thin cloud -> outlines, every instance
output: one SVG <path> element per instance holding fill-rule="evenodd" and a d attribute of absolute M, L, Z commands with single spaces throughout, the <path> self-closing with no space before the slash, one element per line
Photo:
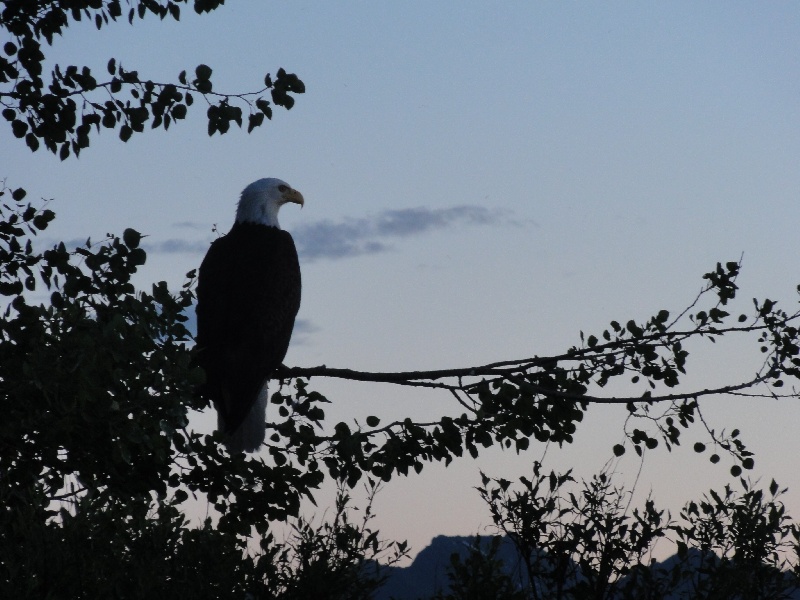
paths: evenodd
<path fill-rule="evenodd" d="M 310 320 L 306 319 L 297 319 L 295 322 L 293 332 L 296 334 L 300 334 L 313 333 L 319 331 L 319 327 L 313 324 Z"/>
<path fill-rule="evenodd" d="M 145 249 L 148 253 L 158 253 L 171 254 L 178 253 L 203 254 L 208 250 L 209 242 L 202 240 L 190 240 L 179 238 L 172 238 L 158 242 L 150 242 L 142 244 Z"/>
<path fill-rule="evenodd" d="M 202 223 L 190 221 L 181 221 L 172 223 L 172 227 L 179 228 L 197 230 L 206 231 L 211 230 L 207 223 Z"/>
<path fill-rule="evenodd" d="M 484 225 L 497 223 L 497 214 L 482 206 L 463 205 L 449 208 L 432 210 L 422 207 L 386 211 L 377 217 L 376 230 L 383 235 L 406 236 L 425 232 L 432 229 L 445 228 L 458 222 L 473 225 Z"/>
<path fill-rule="evenodd" d="M 402 238 L 444 229 L 461 224 L 483 226 L 507 222 L 507 215 L 481 206 L 463 205 L 443 209 L 415 208 L 387 210 L 369 218 L 347 219 L 337 222 L 328 220 L 299 225 L 292 232 L 302 258 L 309 261 L 325 258 L 337 259 L 384 252 L 392 248 L 386 238 Z"/>
<path fill-rule="evenodd" d="M 292 337 L 292 344 L 298 346 L 305 346 L 312 345 L 313 334 L 319 331 L 321 329 L 310 320 L 301 318 L 296 320 L 294 325 Z"/>
<path fill-rule="evenodd" d="M 346 218 L 339 221 L 325 220 L 299 224 L 291 230 L 301 258 L 306 262 L 321 259 L 342 259 L 385 252 L 392 249 L 391 241 L 459 226 L 491 226 L 511 223 L 508 211 L 473 205 L 462 205 L 446 208 L 432 209 L 423 207 L 387 210 L 369 217 L 359 218 Z M 163 241 L 148 240 L 143 244 L 148 252 L 169 254 L 176 253 L 204 254 L 209 246 L 208 239 L 194 240 L 182 238 L 171 238 Z M 195 229 L 194 224 L 190 222 L 174 223 L 178 228 Z"/>

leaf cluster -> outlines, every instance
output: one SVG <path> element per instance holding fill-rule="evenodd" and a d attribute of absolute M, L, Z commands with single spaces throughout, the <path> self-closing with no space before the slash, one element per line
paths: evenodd
<path fill-rule="evenodd" d="M 360 519 L 355 519 L 352 499 L 345 487 L 339 486 L 332 518 L 318 526 L 302 517 L 292 524 L 292 536 L 287 544 L 276 544 L 271 534 L 261 540 L 262 553 L 256 563 L 267 572 L 265 580 L 272 594 L 282 599 L 329 598 L 333 600 L 366 600 L 373 597 L 374 593 L 386 581 L 386 569 L 409 555 L 406 542 L 384 542 L 370 525 L 373 519 L 372 504 L 380 487 L 375 481 L 368 481 L 365 486 L 367 493 L 366 505 Z"/>
<path fill-rule="evenodd" d="M 679 558 L 685 563 L 691 559 L 697 561 L 696 568 L 701 572 L 712 572 L 715 577 L 699 578 L 691 583 L 695 593 L 708 597 L 781 597 L 800 586 L 797 576 L 800 572 L 800 526 L 791 520 L 781 499 L 787 490 L 773 480 L 767 490 L 754 487 L 747 481 L 740 479 L 741 493 L 727 484 L 721 492 L 711 490 L 700 500 L 687 503 L 681 512 L 682 523 L 674 527 Z M 700 551 L 691 556 L 692 548 Z M 795 577 L 788 576 L 793 572 Z"/>
<path fill-rule="evenodd" d="M 699 501 L 687 502 L 677 521 L 647 498 L 643 506 L 630 509 L 632 492 L 614 485 L 612 476 L 604 470 L 588 481 L 576 482 L 569 473 L 545 473 L 537 461 L 531 477 L 521 477 L 516 484 L 502 478 L 494 479 L 483 474 L 479 493 L 489 508 L 496 528 L 511 540 L 526 571 L 523 581 L 526 598 L 580 599 L 585 598 L 623 599 L 688 597 L 697 598 L 787 598 L 800 588 L 797 568 L 800 564 L 800 528 L 788 516 L 779 496 L 784 492 L 773 480 L 768 491 L 756 488 L 741 479 L 742 493 L 727 485 L 722 494 L 712 490 Z M 660 564 L 652 560 L 652 553 L 660 539 L 677 544 L 677 556 Z"/>
<path fill-rule="evenodd" d="M 305 93 L 304 84 L 297 76 L 279 68 L 275 80 L 267 73 L 261 90 L 250 93 L 230 94 L 214 92 L 211 78 L 212 68 L 202 64 L 195 68 L 195 79 L 189 80 L 185 70 L 179 74 L 177 82 L 159 83 L 139 75 L 138 70 L 125 68 L 113 57 L 107 61 L 107 77 L 103 80 L 87 66 L 56 64 L 48 77 L 44 72 L 46 45 L 51 46 L 55 35 L 62 35 L 72 22 L 90 19 L 99 30 L 122 17 L 122 7 L 119 0 L 79 0 L 67 3 L 46 0 L 39 2 L 7 1 L 0 3 L 0 29 L 7 31 L 10 37 L 0 52 L 0 101 L 3 118 L 9 123 L 14 137 L 22 139 L 33 152 L 42 145 L 63 160 L 89 146 L 91 133 L 106 129 L 115 130 L 122 141 L 127 142 L 133 134 L 143 132 L 146 127 L 168 129 L 172 123 L 184 119 L 197 96 L 207 100 L 208 134 L 228 132 L 231 122 L 243 127 L 243 107 L 249 111 L 248 133 L 272 117 L 272 105 L 263 95 L 269 90 L 273 104 L 289 109 L 295 104 L 293 94 Z M 180 6 L 190 0 L 141 0 L 128 11 L 128 21 L 154 14 L 160 18 L 180 19 Z M 223 0 L 194 0 L 194 10 L 199 13 L 214 11 Z"/>
<path fill-rule="evenodd" d="M 116 597 L 150 597 L 152 584 L 162 576 L 170 581 L 162 597 L 198 597 L 198 587 L 214 591 L 214 584 L 204 583 L 209 576 L 221 585 L 219 596 L 243 595 L 248 586 L 264 587 L 269 561 L 264 561 L 257 571 L 243 550 L 254 530 L 267 539 L 271 522 L 287 522 L 298 515 L 301 499 L 321 484 L 323 474 L 291 465 L 269 465 L 261 460 L 227 455 L 217 435 L 207 437 L 186 429 L 189 410 L 201 410 L 208 405 L 196 392 L 205 375 L 194 363 L 185 313 L 193 304 L 192 278 L 175 294 L 161 281 L 150 292 L 136 291 L 131 278 L 146 260 L 139 233 L 129 229 L 123 235 L 69 249 L 62 243 L 40 251 L 34 236 L 52 220 L 53 212 L 24 204 L 25 190 L 3 188 L 0 196 L 0 293 L 3 297 L 0 324 L 0 403 L 5 417 L 0 423 L 0 539 L 0 594 L 4 597 L 41 597 L 68 589 L 78 598 L 92 590 Z M 384 550 L 375 532 L 340 522 L 334 531 L 365 552 Z M 188 524 L 184 513 L 191 496 L 208 502 L 220 513 L 216 522 L 197 529 Z"/>
<path fill-rule="evenodd" d="M 431 600 L 465 600 L 481 598 L 491 598 L 497 600 L 525 600 L 527 596 L 509 573 L 507 566 L 499 555 L 503 540 L 502 536 L 494 536 L 487 542 L 476 536 L 464 557 L 459 553 L 452 553 L 447 570 L 448 588 L 447 593 L 439 591 Z"/>
<path fill-rule="evenodd" d="M 45 598 L 49 597 L 138 599 L 145 598 L 184 599 L 224 597 L 244 597 L 247 592 L 263 587 L 263 574 L 252 560 L 242 560 L 242 552 L 235 535 L 218 531 L 209 519 L 199 526 L 191 526 L 183 512 L 169 503 L 152 503 L 140 497 L 110 502 L 83 496 L 73 508 L 47 509 L 48 499 L 39 489 L 39 494 L 27 498 L 34 502 L 3 509 L 0 543 L 0 594 L 5 598 Z"/>
<path fill-rule="evenodd" d="M 203 494 L 223 513 L 218 528 L 228 533 L 249 534 L 255 521 L 266 532 L 268 521 L 297 514 L 301 497 L 320 482 L 323 476 L 287 466 L 271 466 L 239 456 L 231 460 L 222 452 L 218 440 L 187 431 L 188 411 L 206 408 L 207 402 L 195 393 L 205 374 L 194 364 L 185 312 L 193 305 L 192 279 L 177 293 L 170 292 L 164 282 L 155 284 L 150 292 L 137 291 L 130 280 L 146 259 L 139 234 L 133 230 L 70 250 L 62 243 L 39 253 L 27 235 L 47 225 L 53 214 L 22 204 L 23 193 L 16 189 L 0 211 L 0 292 L 6 299 L 0 324 L 0 398 L 6 418 L 0 424 L 0 467 L 8 506 L 27 504 L 34 493 L 53 500 L 76 499 L 86 494 L 109 503 L 122 499 L 151 496 L 183 503 L 191 493 Z"/>
<path fill-rule="evenodd" d="M 371 526 L 373 497 L 378 487 L 372 487 L 361 520 L 352 518 L 357 509 L 348 495 L 340 490 L 334 516 L 318 525 L 302 518 L 290 520 L 293 533 L 289 540 L 278 541 L 272 533 L 259 539 L 258 550 L 243 553 L 241 536 L 219 528 L 207 517 L 200 526 L 189 523 L 184 510 L 172 502 L 135 497 L 110 502 L 84 495 L 72 505 L 54 509 L 44 493 L 28 498 L 34 501 L 9 509 L 5 505 L 0 519 L 0 595 L 5 598 L 32 598 L 55 597 L 86 598 L 109 597 L 134 600 L 144 598 L 176 599 L 257 597 L 266 600 L 298 600 L 302 598 L 369 598 L 385 579 L 385 569 L 407 555 L 406 543 L 383 541 Z"/>
<path fill-rule="evenodd" d="M 116 494 L 166 493 L 171 443 L 176 429 L 186 425 L 187 406 L 179 400 L 190 396 L 198 375 L 191 367 L 184 346 L 188 339 L 183 312 L 192 296 L 186 291 L 174 298 L 163 283 L 155 285 L 151 294 L 136 292 L 130 278 L 145 261 L 139 234 L 129 229 L 122 238 L 112 236 L 104 243 L 93 247 L 90 242 L 72 252 L 62 243 L 42 252 L 36 252 L 19 223 L 28 224 L 29 232 L 45 226 L 54 217 L 50 210 L 38 211 L 14 202 L 2 204 L 0 292 L 7 299 L 0 324 L 0 377 L 5 418 L 0 426 L 0 437 L 5 440 L 0 456 L 6 480 L 25 490 L 41 483 L 45 494 L 54 498 L 72 477 L 79 489 L 97 492 L 113 488 Z M 47 303 L 30 301 L 49 293 Z M 184 377 L 172 377 L 178 370 Z"/>
<path fill-rule="evenodd" d="M 383 424 L 374 415 L 353 423 L 337 423 L 329 433 L 323 428 L 324 411 L 318 407 L 328 400 L 308 390 L 306 381 L 296 378 L 297 394 L 273 395 L 282 419 L 273 425 L 270 452 L 278 462 L 287 462 L 287 449 L 296 454 L 301 464 L 316 470 L 324 463 L 329 475 L 353 485 L 365 474 L 388 481 L 392 476 L 422 471 L 426 462 L 439 461 L 448 464 L 458 456 L 477 456 L 481 450 L 495 445 L 518 452 L 526 451 L 532 442 L 570 444 L 590 404 L 626 404 L 629 414 L 624 429 L 626 440 L 613 446 L 614 455 L 622 456 L 631 445 L 639 456 L 662 445 L 670 450 L 681 443 L 682 433 L 699 423 L 714 449 L 708 460 L 719 464 L 722 452 L 732 460 L 731 472 L 735 477 L 754 466 L 754 458 L 741 439 L 738 429 L 717 431 L 704 420 L 699 401 L 703 396 L 745 393 L 777 397 L 774 392 L 757 392 L 757 387 L 780 387 L 784 378 L 796 378 L 798 344 L 797 313 L 787 314 L 773 301 L 757 302 L 753 316 L 741 315 L 735 323 L 723 307 L 734 299 L 740 264 L 731 261 L 703 276 L 708 282 L 691 305 L 675 318 L 665 309 L 643 321 L 615 321 L 599 336 L 581 334 L 581 344 L 558 356 L 540 357 L 446 371 L 398 373 L 367 373 L 323 367 L 286 369 L 280 376 L 330 376 L 415 386 L 420 385 L 449 391 L 464 411 L 459 415 L 445 415 L 435 422 L 421 423 L 409 419 Z M 717 337 L 745 335 L 758 331 L 763 350 L 769 357 L 752 378 L 719 388 L 673 392 L 687 372 L 690 340 L 715 341 Z M 588 393 L 590 389 L 605 389 L 611 381 L 626 380 L 641 390 L 639 395 L 602 397 Z M 698 441 L 694 450 L 704 452 L 708 446 Z"/>
<path fill-rule="evenodd" d="M 665 535 L 668 519 L 649 498 L 642 509 L 637 508 L 627 515 L 627 493 L 621 488 L 615 487 L 610 476 L 603 472 L 582 483 L 577 494 L 568 488 L 575 483 L 570 471 L 560 474 L 554 472 L 544 473 L 539 462 L 534 462 L 532 477 L 520 477 L 516 491 L 509 480 L 488 478 L 484 473 L 478 491 L 490 510 L 495 526 L 509 536 L 523 562 L 533 598 L 606 597 L 612 584 L 630 571 L 633 565 L 640 563 L 656 541 Z"/>

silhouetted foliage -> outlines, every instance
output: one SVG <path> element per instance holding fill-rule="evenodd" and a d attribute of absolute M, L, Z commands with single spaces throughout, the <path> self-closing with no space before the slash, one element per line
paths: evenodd
<path fill-rule="evenodd" d="M 92 20 L 98 30 L 122 19 L 131 23 L 150 14 L 180 20 L 181 5 L 189 4 L 190 0 L 140 0 L 131 3 L 125 16 L 121 0 L 75 0 L 66 3 L 53 0 L 5 0 L 0 3 L 0 28 L 10 34 L 0 53 L 0 102 L 4 119 L 9 123 L 14 136 L 23 140 L 33 152 L 42 145 L 63 160 L 89 146 L 92 130 L 112 129 L 124 143 L 135 133 L 143 132 L 146 126 L 168 129 L 172 123 L 184 119 L 198 97 L 206 99 L 209 135 L 226 133 L 234 123 L 241 128 L 247 110 L 247 131 L 251 131 L 273 116 L 273 105 L 291 109 L 295 101 L 292 95 L 304 93 L 306 87 L 297 76 L 280 68 L 274 77 L 267 73 L 258 91 L 247 93 L 220 93 L 213 88 L 211 67 L 205 64 L 180 72 L 175 81 L 157 82 L 140 75 L 138 71 L 112 57 L 107 60 L 106 73 L 100 75 L 87 66 L 55 64 L 50 74 L 44 72 L 47 46 L 52 46 L 55 36 L 63 35 L 73 21 Z M 224 0 L 193 0 L 193 9 L 199 14 L 211 12 L 223 4 Z"/>
<path fill-rule="evenodd" d="M 356 526 L 347 515 L 348 496 L 343 490 L 332 522 L 315 528 L 299 517 L 300 506 L 327 481 L 348 487 L 421 471 L 429 461 L 449 462 L 493 446 L 524 453 L 533 443 L 571 444 L 590 404 L 624 404 L 629 410 L 624 442 L 612 447 L 615 455 L 678 445 L 685 430 L 699 423 L 707 436 L 694 447 L 716 464 L 725 456 L 735 477 L 755 464 L 738 431 L 716 431 L 702 418 L 701 400 L 732 393 L 775 398 L 790 395 L 800 373 L 799 313 L 785 313 L 774 300 L 755 301 L 753 310 L 736 318 L 727 312 L 737 293 L 738 262 L 719 264 L 705 276 L 702 292 L 678 315 L 662 309 L 646 320 L 621 319 L 562 353 L 445 370 L 404 373 L 372 373 L 324 367 L 287 368 L 278 375 L 290 380 L 270 398 L 279 416 L 271 423 L 266 457 L 228 454 L 217 435 L 202 435 L 187 428 L 189 413 L 208 408 L 195 391 L 205 375 L 196 365 L 186 314 L 194 303 L 194 271 L 177 291 L 160 281 L 147 290 L 136 289 L 131 278 L 146 261 L 140 233 L 131 229 L 71 248 L 62 243 L 43 249 L 35 238 L 56 216 L 46 205 L 25 202 L 26 192 L 3 185 L 0 191 L 0 433 L 0 596 L 13 597 L 69 596 L 162 597 L 253 595 L 266 598 L 308 597 L 324 587 L 331 597 L 368 597 L 381 580 L 368 561 L 388 554 L 392 561 L 406 553 L 404 544 L 387 544 L 363 522 Z M 35 151 L 42 145 L 62 159 L 78 154 L 101 128 L 116 130 L 120 139 L 183 119 L 199 94 L 208 100 L 208 134 L 227 133 L 232 122 L 252 130 L 272 115 L 272 104 L 290 109 L 304 82 L 281 68 L 254 94 L 221 94 L 214 90 L 207 64 L 180 73 L 175 82 L 157 83 L 110 58 L 105 81 L 85 66 L 57 64 L 45 75 L 45 49 L 75 21 L 90 18 L 98 29 L 125 17 L 119 0 L 32 1 L 0 0 L 0 27 L 10 35 L 0 53 L 0 104 L 13 135 Z M 544 581 L 559 595 L 566 577 L 574 575 L 574 588 L 603 595 L 639 567 L 649 544 L 665 530 L 653 505 L 628 515 L 622 508 L 620 492 L 601 474 L 569 505 L 584 518 L 565 523 L 556 499 L 571 476 L 538 474 L 523 481 L 523 497 L 511 496 L 505 480 L 484 488 L 499 526 L 515 531 L 515 542 L 527 558 L 546 542 L 553 548 L 529 565 L 530 582 Z M 755 566 L 772 563 L 796 529 L 790 528 L 773 497 L 747 493 L 687 508 L 685 528 L 677 531 L 688 552 L 702 538 L 701 551 L 719 551 L 721 564 L 732 569 L 726 578 L 760 589 L 781 583 Z M 326 397 L 308 386 L 309 377 L 333 377 L 439 389 L 453 401 L 436 420 L 419 423 L 409 418 L 384 424 L 373 414 L 334 424 L 325 422 Z M 689 342 L 754 334 L 764 358 L 746 379 L 711 389 L 678 389 L 689 366 Z M 505 584 L 494 563 L 475 556 L 453 563 L 456 594 Z M 184 0 L 139 0 L 130 3 L 127 18 L 131 23 L 149 14 L 178 20 Z M 193 501 L 207 502 L 215 518 L 193 528 L 185 515 Z M 597 396 L 610 381 L 630 382 L 628 396 Z M 293 525 L 295 536 L 287 545 L 274 540 L 276 523 Z M 198 14 L 219 8 L 222 0 L 193 0 Z M 745 543 L 751 533 L 758 547 Z"/>
<path fill-rule="evenodd" d="M 168 568 L 191 574 L 192 568 L 181 561 L 196 552 L 243 558 L 253 532 L 266 541 L 256 570 L 244 562 L 221 580 L 224 589 L 257 589 L 270 580 L 302 582 L 312 587 L 329 576 L 328 589 L 373 589 L 378 582 L 356 567 L 377 550 L 378 534 L 350 528 L 344 520 L 325 531 L 297 525 L 296 546 L 277 545 L 270 536 L 276 522 L 298 522 L 301 499 L 312 497 L 326 478 L 352 487 L 369 475 L 385 480 L 436 459 L 446 461 L 497 443 L 523 452 L 527 445 L 507 442 L 539 437 L 568 443 L 587 405 L 602 399 L 577 392 L 575 378 L 586 378 L 587 364 L 598 368 L 585 386 L 608 379 L 608 354 L 629 362 L 623 373 L 647 367 L 638 353 L 649 354 L 651 345 L 675 349 L 675 339 L 760 330 L 769 368 L 752 380 L 762 384 L 796 376 L 793 317 L 778 311 L 773 302 L 755 304 L 757 313 L 750 325 L 707 329 L 703 319 L 689 332 L 631 332 L 605 344 L 574 348 L 561 356 L 476 368 L 452 385 L 429 373 L 428 380 L 454 394 L 469 412 L 430 423 L 397 422 L 382 426 L 376 417 L 325 428 L 324 397 L 296 378 L 289 393 L 280 390 L 271 397 L 278 410 L 268 445 L 269 460 L 225 452 L 218 435 L 201 435 L 187 429 L 189 411 L 207 408 L 195 391 L 204 374 L 195 365 L 185 313 L 193 304 L 193 273 L 176 293 L 160 281 L 147 292 L 136 290 L 130 280 L 147 258 L 134 230 L 70 250 L 62 243 L 45 250 L 36 249 L 34 236 L 54 219 L 52 211 L 26 203 L 24 190 L 3 188 L 0 201 L 0 293 L 6 298 L 0 328 L 0 377 L 5 418 L 0 424 L 2 530 L 12 532 L 2 565 L 34 596 L 50 583 L 49 570 L 77 557 L 69 545 L 88 535 L 101 550 L 91 566 L 85 556 L 74 566 L 81 573 L 104 573 L 109 585 L 138 589 L 125 583 L 140 561 L 137 539 L 165 539 L 149 550 L 148 561 L 160 555 Z M 572 577 L 574 590 L 614 597 L 628 573 L 641 572 L 642 558 L 667 528 L 652 502 L 627 514 L 622 493 L 601 473 L 564 507 L 560 491 L 572 475 L 541 474 L 537 465 L 533 479 L 520 479 L 524 491 L 511 495 L 509 481 L 484 479 L 483 494 L 498 525 L 508 530 L 523 556 L 537 558 L 528 565 L 528 579 L 544 590 L 539 597 L 563 597 L 564 582 Z M 745 581 L 755 589 L 781 589 L 784 581 L 771 570 L 795 530 L 776 503 L 753 491 L 739 500 L 727 489 L 724 495 L 686 508 L 687 526 L 678 530 L 686 547 L 722 553 L 717 569 L 730 569 L 720 582 Z M 699 410 L 697 399 L 678 396 L 611 399 L 631 405 L 631 418 L 645 419 L 668 444 L 676 444 Z M 733 456 L 738 473 L 754 464 L 736 429 L 722 436 L 709 430 L 709 440 Z M 193 530 L 183 516 L 191 496 L 206 499 L 219 515 L 216 523 Z M 634 448 L 655 448 L 657 437 L 634 428 L 626 432 Z M 117 581 L 102 564 L 110 556 L 120 564 L 131 564 Z M 470 561 L 453 567 L 498 584 Z M 707 276 L 729 282 L 739 265 L 732 264 Z M 419 374 L 372 374 L 404 383 L 422 380 Z M 657 401 L 669 402 L 669 409 L 654 417 L 649 411 Z M 727 293 L 731 286 L 710 284 L 703 293 Z M 179 575 L 143 567 L 143 571 L 179 581 Z M 286 586 L 281 594 L 307 594 L 309 588 Z M 73 591 L 85 590 L 85 580 L 75 577 Z M 276 575 L 268 570 L 276 564 L 291 564 Z M 343 539 L 352 553 L 338 554 Z M 291 563 L 289 556 L 307 557 Z M 211 557 L 192 558 L 198 564 Z"/>
<path fill-rule="evenodd" d="M 481 537 L 477 535 L 465 558 L 458 553 L 452 553 L 448 570 L 449 588 L 447 593 L 439 592 L 434 596 L 434 600 L 477 600 L 489 598 L 499 600 L 524 600 L 526 596 L 518 582 L 514 581 L 503 561 L 497 557 L 502 538 L 498 536 L 493 536 L 488 544 L 482 544 Z"/>
<path fill-rule="evenodd" d="M 516 484 L 504 479 L 492 479 L 483 475 L 479 493 L 489 507 L 495 526 L 511 540 L 525 569 L 525 599 L 599 599 L 684 598 L 794 598 L 800 591 L 800 525 L 791 521 L 780 498 L 784 492 L 773 480 L 768 491 L 752 487 L 746 480 L 740 480 L 743 494 L 726 485 L 724 495 L 712 490 L 699 502 L 687 502 L 677 521 L 647 498 L 642 507 L 630 508 L 632 491 L 614 485 L 610 474 L 602 472 L 587 481 L 575 482 L 570 473 L 544 473 L 539 462 L 534 464 L 533 477 L 521 477 Z M 675 545 L 678 554 L 663 563 L 656 563 L 652 557 L 658 543 Z"/>

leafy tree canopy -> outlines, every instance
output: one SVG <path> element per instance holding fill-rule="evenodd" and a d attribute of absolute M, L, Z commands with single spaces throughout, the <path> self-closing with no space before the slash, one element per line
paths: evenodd
<path fill-rule="evenodd" d="M 4 119 L 9 122 L 14 136 L 23 140 L 33 152 L 42 145 L 63 160 L 89 146 L 91 131 L 103 128 L 117 131 L 119 137 L 124 143 L 135 133 L 143 132 L 146 126 L 168 129 L 173 122 L 184 119 L 197 98 L 201 96 L 207 100 L 208 134 L 227 133 L 232 123 L 242 127 L 246 110 L 248 133 L 273 116 L 273 105 L 291 109 L 295 101 L 292 95 L 304 93 L 306 87 L 297 76 L 280 68 L 273 78 L 268 72 L 258 92 L 231 94 L 215 91 L 212 81 L 212 67 L 202 64 L 191 70 L 181 72 L 173 82 L 154 82 L 129 66 L 124 66 L 111 56 L 107 62 L 107 73 L 93 73 L 88 66 L 55 64 L 50 74 L 44 72 L 45 53 L 56 37 L 62 35 L 72 22 L 88 18 L 100 29 L 124 17 L 121 0 L 74 0 L 67 2 L 52 0 L 3 0 L 0 4 L 0 27 L 8 36 L 0 53 L 0 102 Z M 162 18 L 180 19 L 181 5 L 190 4 L 189 0 L 141 0 L 131 4 L 125 17 L 131 24 L 150 13 Z M 223 4 L 225 0 L 193 0 L 192 5 L 196 13 L 211 12 Z"/>

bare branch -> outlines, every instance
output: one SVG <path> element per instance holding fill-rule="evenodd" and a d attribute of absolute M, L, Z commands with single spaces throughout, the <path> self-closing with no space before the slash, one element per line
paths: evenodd
<path fill-rule="evenodd" d="M 477 384 L 465 384 L 461 383 L 449 384 L 437 381 L 438 379 L 490 376 L 510 381 L 518 385 L 523 385 L 546 397 L 596 404 L 624 404 L 642 402 L 650 403 L 679 401 L 693 399 L 704 396 L 711 396 L 735 393 L 741 394 L 743 390 L 747 390 L 767 381 L 768 376 L 757 376 L 750 380 L 736 384 L 672 394 L 631 396 L 624 397 L 616 396 L 604 397 L 565 392 L 555 389 L 537 385 L 522 378 L 527 369 L 500 369 L 488 367 L 474 367 L 428 371 L 388 372 L 371 372 L 337 368 L 322 366 L 306 368 L 301 367 L 283 368 L 278 372 L 278 378 L 313 377 L 326 377 L 368 382 L 387 383 L 398 385 L 429 387 L 450 390 L 464 407 L 473 410 L 462 401 L 457 392 L 466 392 Z M 762 396 L 775 397 L 771 392 Z"/>

